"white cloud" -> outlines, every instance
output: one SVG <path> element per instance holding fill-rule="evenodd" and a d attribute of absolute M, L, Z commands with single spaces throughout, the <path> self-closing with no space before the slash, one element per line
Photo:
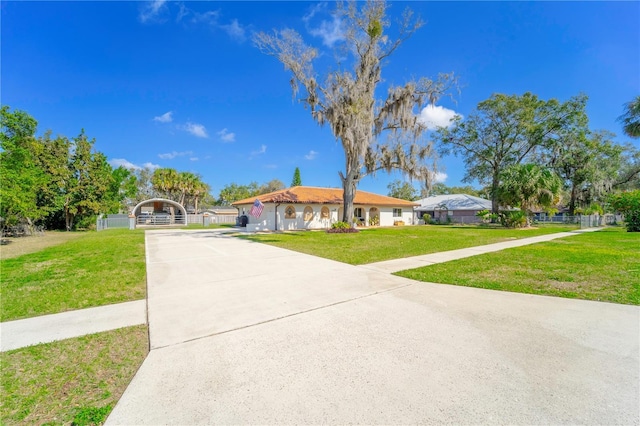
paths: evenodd
<path fill-rule="evenodd" d="M 220 13 L 219 11 L 209 11 L 202 13 L 195 12 L 189 9 L 187 9 L 180 13 L 184 15 L 193 14 L 192 23 L 202 23 L 214 26 L 218 25 L 217 24 Z"/>
<path fill-rule="evenodd" d="M 189 160 L 192 161 L 197 161 L 200 159 L 197 157 L 190 157 Z"/>
<path fill-rule="evenodd" d="M 193 154 L 193 152 L 192 151 L 188 151 L 180 152 L 173 151 L 169 153 L 159 154 L 158 153 L 158 157 L 162 159 L 171 159 L 182 156 L 189 156 Z"/>
<path fill-rule="evenodd" d="M 147 162 L 142 165 L 144 169 L 145 168 L 148 168 L 152 170 L 160 168 L 160 165 L 154 164 L 150 162 Z"/>
<path fill-rule="evenodd" d="M 267 164 L 263 166 L 265 169 L 276 169 L 278 166 L 275 164 Z"/>
<path fill-rule="evenodd" d="M 435 172 L 432 177 L 433 181 L 433 182 L 440 183 L 444 183 L 446 180 L 448 176 L 446 173 L 440 172 Z"/>
<path fill-rule="evenodd" d="M 318 154 L 318 152 L 312 150 L 307 154 L 305 155 L 305 159 L 310 160 L 311 160 L 315 159 Z"/>
<path fill-rule="evenodd" d="M 251 151 L 250 155 L 253 157 L 266 153 L 267 147 L 267 146 L 263 144 L 259 150 Z"/>
<path fill-rule="evenodd" d="M 128 169 L 132 169 L 136 170 L 141 168 L 141 167 L 134 164 L 125 159 L 121 159 L 115 158 L 116 159 L 109 160 L 109 164 L 114 168 L 117 168 L 121 166 L 126 168 Z"/>
<path fill-rule="evenodd" d="M 227 33 L 231 38 L 241 42 L 246 39 L 245 33 L 245 29 L 239 24 L 237 19 L 233 19 L 230 24 L 218 26 Z"/>
<path fill-rule="evenodd" d="M 161 16 L 166 9 L 166 0 L 150 0 L 152 1 L 145 2 L 141 8 L 138 18 L 142 23 L 153 22 L 163 22 L 164 18 Z"/>
<path fill-rule="evenodd" d="M 307 31 L 313 36 L 321 38 L 324 45 L 331 47 L 337 42 L 345 39 L 345 31 L 342 24 L 342 21 L 338 15 L 332 14 L 331 21 L 323 20 L 313 28 L 311 22 L 316 14 L 325 13 L 327 7 L 327 3 L 320 3 L 312 8 L 303 18 Z"/>
<path fill-rule="evenodd" d="M 183 3 L 179 3 L 179 10 L 176 18 L 176 22 L 179 22 L 186 16 L 190 13 L 190 9 L 187 8 Z"/>
<path fill-rule="evenodd" d="M 162 115 L 154 117 L 154 119 L 152 120 L 163 123 L 168 123 L 173 121 L 172 114 L 173 114 L 172 111 L 169 111 Z"/>
<path fill-rule="evenodd" d="M 203 125 L 196 123 L 187 122 L 182 128 L 186 131 L 197 137 L 204 138 L 208 138 L 208 135 L 206 129 Z"/>
<path fill-rule="evenodd" d="M 233 19 L 226 24 L 220 23 L 221 12 L 218 10 L 212 10 L 204 12 L 198 12 L 188 7 L 182 2 L 177 2 L 178 9 L 175 15 L 175 22 L 183 23 L 183 25 L 207 25 L 214 29 L 218 29 L 223 31 L 231 38 L 239 42 L 246 40 L 246 29 L 239 23 L 237 19 Z M 139 20 L 144 23 L 164 23 L 171 15 L 169 12 L 169 3 L 165 0 L 153 0 L 144 3 L 139 15 Z"/>
<path fill-rule="evenodd" d="M 451 120 L 458 114 L 454 111 L 440 106 L 428 105 L 419 113 L 418 122 L 426 126 L 430 130 L 434 130 L 440 127 L 449 127 L 451 124 Z"/>
<path fill-rule="evenodd" d="M 227 128 L 225 128 L 217 132 L 217 134 L 223 142 L 230 143 L 235 142 L 235 133 L 230 133 Z"/>
<path fill-rule="evenodd" d="M 148 168 L 152 170 L 160 167 L 159 165 L 148 162 L 145 163 L 141 166 L 132 163 L 125 159 L 113 159 L 109 161 L 110 165 L 115 168 L 122 166 L 128 169 L 139 170 L 143 168 Z"/>

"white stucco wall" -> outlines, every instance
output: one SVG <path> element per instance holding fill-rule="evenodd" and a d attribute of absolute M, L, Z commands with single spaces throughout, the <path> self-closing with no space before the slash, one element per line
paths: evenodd
<path fill-rule="evenodd" d="M 413 225 L 413 209 L 410 207 L 401 207 L 402 213 L 400 217 L 393 217 L 393 207 L 380 207 L 380 226 L 393 226 L 395 221 L 403 221 L 405 225 Z"/>
<path fill-rule="evenodd" d="M 278 217 L 276 226 L 276 205 L 270 203 L 266 204 L 260 217 L 256 218 L 248 214 L 252 205 L 238 206 L 239 215 L 246 214 L 248 217 L 248 230 L 256 231 L 259 230 L 289 230 L 312 229 L 326 229 L 330 228 L 331 224 L 340 220 L 339 213 L 341 210 L 342 205 L 318 204 L 281 204 L 277 206 Z M 402 207 L 402 217 L 393 217 L 393 207 L 383 207 L 358 205 L 355 207 L 362 207 L 365 220 L 365 224 L 368 225 L 370 216 L 370 211 L 372 207 L 377 207 L 380 219 L 380 226 L 393 226 L 395 221 L 402 220 L 407 225 L 413 224 L 413 209 L 410 207 Z M 289 206 L 294 206 L 296 215 L 295 219 L 285 219 L 285 209 Z M 314 212 L 311 221 L 304 221 L 304 211 L 307 206 L 311 207 Z M 323 207 L 328 207 L 330 216 L 329 219 L 321 219 L 321 211 Z"/>

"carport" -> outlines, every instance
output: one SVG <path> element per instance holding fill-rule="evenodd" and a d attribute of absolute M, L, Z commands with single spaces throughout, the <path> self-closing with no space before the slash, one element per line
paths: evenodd
<path fill-rule="evenodd" d="M 136 220 L 136 226 L 155 226 L 178 225 L 186 225 L 187 221 L 187 216 L 186 209 L 180 204 L 172 200 L 159 198 L 154 198 L 140 202 L 135 206 L 132 212 Z"/>

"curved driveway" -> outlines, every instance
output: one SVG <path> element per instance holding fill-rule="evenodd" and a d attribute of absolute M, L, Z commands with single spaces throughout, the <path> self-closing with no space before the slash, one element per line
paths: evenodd
<path fill-rule="evenodd" d="M 148 312 L 152 350 L 109 418 L 106 424 L 319 424 L 405 424 L 409 423 L 504 424 L 639 424 L 639 355 L 640 311 L 638 307 L 416 282 L 363 267 L 357 267 L 226 236 L 217 231 L 167 231 L 147 232 Z"/>

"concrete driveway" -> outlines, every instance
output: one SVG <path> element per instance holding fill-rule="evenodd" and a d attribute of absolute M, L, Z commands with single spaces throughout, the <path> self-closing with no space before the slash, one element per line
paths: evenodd
<path fill-rule="evenodd" d="M 285 423 L 374 424 L 424 423 L 489 424 L 640 424 L 639 357 L 640 311 L 638 307 L 421 283 L 375 271 L 229 237 L 215 231 L 147 231 L 148 309 L 152 350 L 106 423 L 111 424 L 281 424 Z"/>

